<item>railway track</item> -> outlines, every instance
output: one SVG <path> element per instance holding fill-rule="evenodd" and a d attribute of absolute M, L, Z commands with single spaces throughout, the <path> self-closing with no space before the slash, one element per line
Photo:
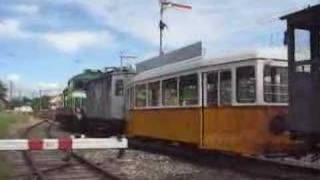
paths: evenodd
<path fill-rule="evenodd" d="M 74 152 L 52 151 L 23 151 L 23 157 L 30 170 L 31 174 L 23 175 L 29 177 L 26 179 L 33 179 L 46 180 L 53 179 L 57 180 L 62 179 L 83 179 L 90 180 L 101 179 L 114 180 L 127 179 L 119 175 L 115 175 L 116 169 L 109 170 L 104 167 L 103 168 L 90 161 L 86 159 L 80 155 Z M 22 135 L 23 138 L 34 136 L 35 131 L 39 132 L 40 127 L 43 134 L 40 136 L 45 136 L 48 138 L 55 138 L 54 134 L 52 131 L 53 123 L 49 120 L 44 120 L 26 129 L 26 130 Z M 114 173 L 110 173 L 111 170 Z"/>
<path fill-rule="evenodd" d="M 277 158 L 273 159 L 262 157 L 247 157 L 237 156 L 229 154 L 224 154 L 220 152 L 215 152 L 195 149 L 193 148 L 170 145 L 160 142 L 156 143 L 150 142 L 144 142 L 139 140 L 133 139 L 129 139 L 129 148 L 134 149 L 145 151 L 158 154 L 162 154 L 167 155 L 180 160 L 198 164 L 198 165 L 211 167 L 223 170 L 228 169 L 235 171 L 241 174 L 245 174 L 251 177 L 256 178 L 279 179 L 287 180 L 292 179 L 320 179 L 320 164 L 317 166 L 312 166 L 302 161 L 291 159 Z M 306 164 L 304 167 L 304 163 Z"/>
<path fill-rule="evenodd" d="M 306 161 L 296 160 L 292 158 L 276 158 L 254 157 L 245 157 L 230 155 L 222 154 L 218 152 L 206 151 L 196 149 L 188 148 L 182 148 L 179 146 L 168 146 L 167 144 L 163 143 L 142 142 L 135 139 L 130 139 L 129 144 L 130 148 L 144 151 L 149 152 L 156 154 L 164 154 L 179 160 L 180 161 L 187 161 L 193 164 L 204 166 L 211 168 L 224 170 L 227 169 L 236 172 L 240 174 L 244 174 L 254 178 L 261 179 L 285 179 L 283 180 L 292 179 L 320 179 L 320 164 L 314 167 L 315 163 L 310 163 Z M 50 123 L 46 132 L 50 133 L 54 124 Z M 77 158 L 77 154 L 73 153 L 73 158 Z M 53 137 L 53 134 L 47 134 L 48 137 Z"/>

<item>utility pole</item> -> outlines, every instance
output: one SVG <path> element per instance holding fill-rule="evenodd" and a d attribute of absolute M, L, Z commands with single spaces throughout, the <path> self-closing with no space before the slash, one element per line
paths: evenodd
<path fill-rule="evenodd" d="M 120 66 L 122 70 L 124 65 L 123 63 L 125 63 L 123 61 L 127 59 L 135 59 L 138 57 L 130 55 L 125 55 L 122 51 L 120 54 Z"/>
<path fill-rule="evenodd" d="M 160 20 L 159 24 L 160 34 L 160 43 L 159 52 L 159 56 L 162 56 L 164 54 L 163 47 L 163 30 L 165 29 L 166 25 L 163 21 L 164 5 L 164 3 L 162 3 L 166 1 L 163 1 L 162 1 L 160 5 Z"/>
<path fill-rule="evenodd" d="M 22 92 L 21 88 L 18 92 L 18 96 L 20 101 L 22 100 Z"/>
<path fill-rule="evenodd" d="M 42 107 L 42 91 L 40 88 L 39 93 L 39 111 L 41 111 Z"/>
<path fill-rule="evenodd" d="M 167 25 L 163 22 L 163 15 L 166 8 L 170 8 L 170 7 L 182 9 L 186 9 L 191 10 L 192 8 L 191 6 L 182 4 L 173 3 L 166 0 L 160 0 L 160 20 L 159 24 L 160 34 L 160 43 L 159 52 L 159 56 L 162 56 L 164 54 L 163 47 L 163 32 L 166 27 L 167 29 Z"/>

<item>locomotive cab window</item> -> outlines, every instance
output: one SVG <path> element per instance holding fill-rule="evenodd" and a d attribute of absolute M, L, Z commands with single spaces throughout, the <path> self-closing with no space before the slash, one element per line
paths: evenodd
<path fill-rule="evenodd" d="M 130 100 L 131 102 L 130 95 L 130 88 L 127 88 L 125 91 L 125 97 L 124 95 L 125 99 L 125 105 L 126 109 L 129 109 L 130 107 Z"/>
<path fill-rule="evenodd" d="M 179 93 L 180 97 L 179 99 L 179 103 L 181 106 L 196 105 L 198 104 L 198 75 L 196 74 L 191 74 L 193 75 L 182 76 L 180 77 L 179 86 Z"/>
<path fill-rule="evenodd" d="M 230 105 L 232 102 L 232 74 L 230 70 L 226 71 L 220 72 L 220 91 L 219 89 L 220 95 L 220 104 L 223 105 Z"/>
<path fill-rule="evenodd" d="M 159 106 L 160 102 L 159 100 L 160 96 L 160 81 L 156 82 L 150 83 L 148 85 L 148 106 L 154 107 L 155 106 Z"/>
<path fill-rule="evenodd" d="M 206 85 L 207 91 L 207 105 L 217 105 L 218 103 L 218 72 L 211 72 L 207 74 L 207 87 Z"/>
<path fill-rule="evenodd" d="M 140 85 L 136 85 L 135 90 L 135 95 L 136 99 L 135 103 L 136 107 L 145 107 L 146 105 L 147 96 L 146 95 L 146 85 L 144 84 Z"/>
<path fill-rule="evenodd" d="M 286 67 L 265 66 L 264 71 L 264 100 L 269 103 L 287 103 L 288 101 L 288 71 Z"/>
<path fill-rule="evenodd" d="M 129 89 L 129 105 L 130 109 L 133 109 L 134 107 L 134 101 L 135 103 L 134 98 L 134 89 L 135 88 L 131 87 Z"/>
<path fill-rule="evenodd" d="M 162 101 L 164 106 L 174 106 L 178 105 L 178 97 L 177 82 L 177 78 L 173 78 L 169 79 L 162 81 Z"/>
<path fill-rule="evenodd" d="M 254 103 L 256 100 L 256 84 L 255 71 L 255 67 L 253 66 L 244 66 L 246 67 L 241 67 L 237 68 L 236 73 L 236 92 L 237 102 L 242 103 Z"/>
<path fill-rule="evenodd" d="M 310 60 L 311 58 L 311 34 L 309 30 L 297 29 L 296 29 L 294 33 L 295 35 L 295 61 L 303 61 Z"/>
<path fill-rule="evenodd" d="M 124 84 L 122 79 L 118 80 L 116 80 L 115 87 L 115 95 L 118 96 L 123 96 Z"/>

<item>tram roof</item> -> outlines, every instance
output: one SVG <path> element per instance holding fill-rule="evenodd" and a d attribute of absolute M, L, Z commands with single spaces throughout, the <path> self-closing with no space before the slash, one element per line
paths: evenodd
<path fill-rule="evenodd" d="M 284 16 L 280 17 L 281 20 L 286 20 L 289 22 L 287 23 L 293 24 L 298 27 L 305 28 L 309 26 L 318 25 L 319 25 L 320 19 L 320 4 L 313 6 L 309 6 L 309 7 L 302 10 L 291 13 Z"/>
<path fill-rule="evenodd" d="M 206 59 L 199 57 L 167 65 L 139 73 L 135 76 L 134 81 L 142 81 L 159 77 L 169 75 L 173 75 L 178 73 L 190 71 L 195 69 L 199 69 L 211 66 L 225 65 L 227 64 L 238 63 L 244 61 L 268 60 L 287 61 L 285 55 L 277 54 L 271 55 L 261 52 L 256 51 L 258 52 L 252 52 L 235 54 L 221 57 L 213 58 L 206 58 Z"/>

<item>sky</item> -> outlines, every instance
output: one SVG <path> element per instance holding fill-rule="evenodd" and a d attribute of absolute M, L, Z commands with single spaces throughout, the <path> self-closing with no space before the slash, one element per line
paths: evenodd
<path fill-rule="evenodd" d="M 121 53 L 137 56 L 136 62 L 158 55 L 159 33 L 158 27 L 159 13 L 159 0 L 0 0 L 0 79 L 6 82 L 12 81 L 14 85 L 14 95 L 22 95 L 35 96 L 40 89 L 51 92 L 64 88 L 69 78 L 85 69 L 101 69 L 107 66 L 116 66 L 120 64 L 119 57 Z M 205 56 L 212 57 L 238 53 L 242 51 L 264 51 L 268 53 L 286 53 L 283 45 L 283 33 L 286 24 L 278 19 L 282 15 L 319 3 L 319 0 L 236 0 L 174 0 L 178 3 L 188 4 L 192 6 L 192 11 L 172 9 L 165 10 L 164 21 L 168 27 L 165 32 L 164 49 L 167 52 L 197 41 L 202 41 L 205 49 Z"/>

